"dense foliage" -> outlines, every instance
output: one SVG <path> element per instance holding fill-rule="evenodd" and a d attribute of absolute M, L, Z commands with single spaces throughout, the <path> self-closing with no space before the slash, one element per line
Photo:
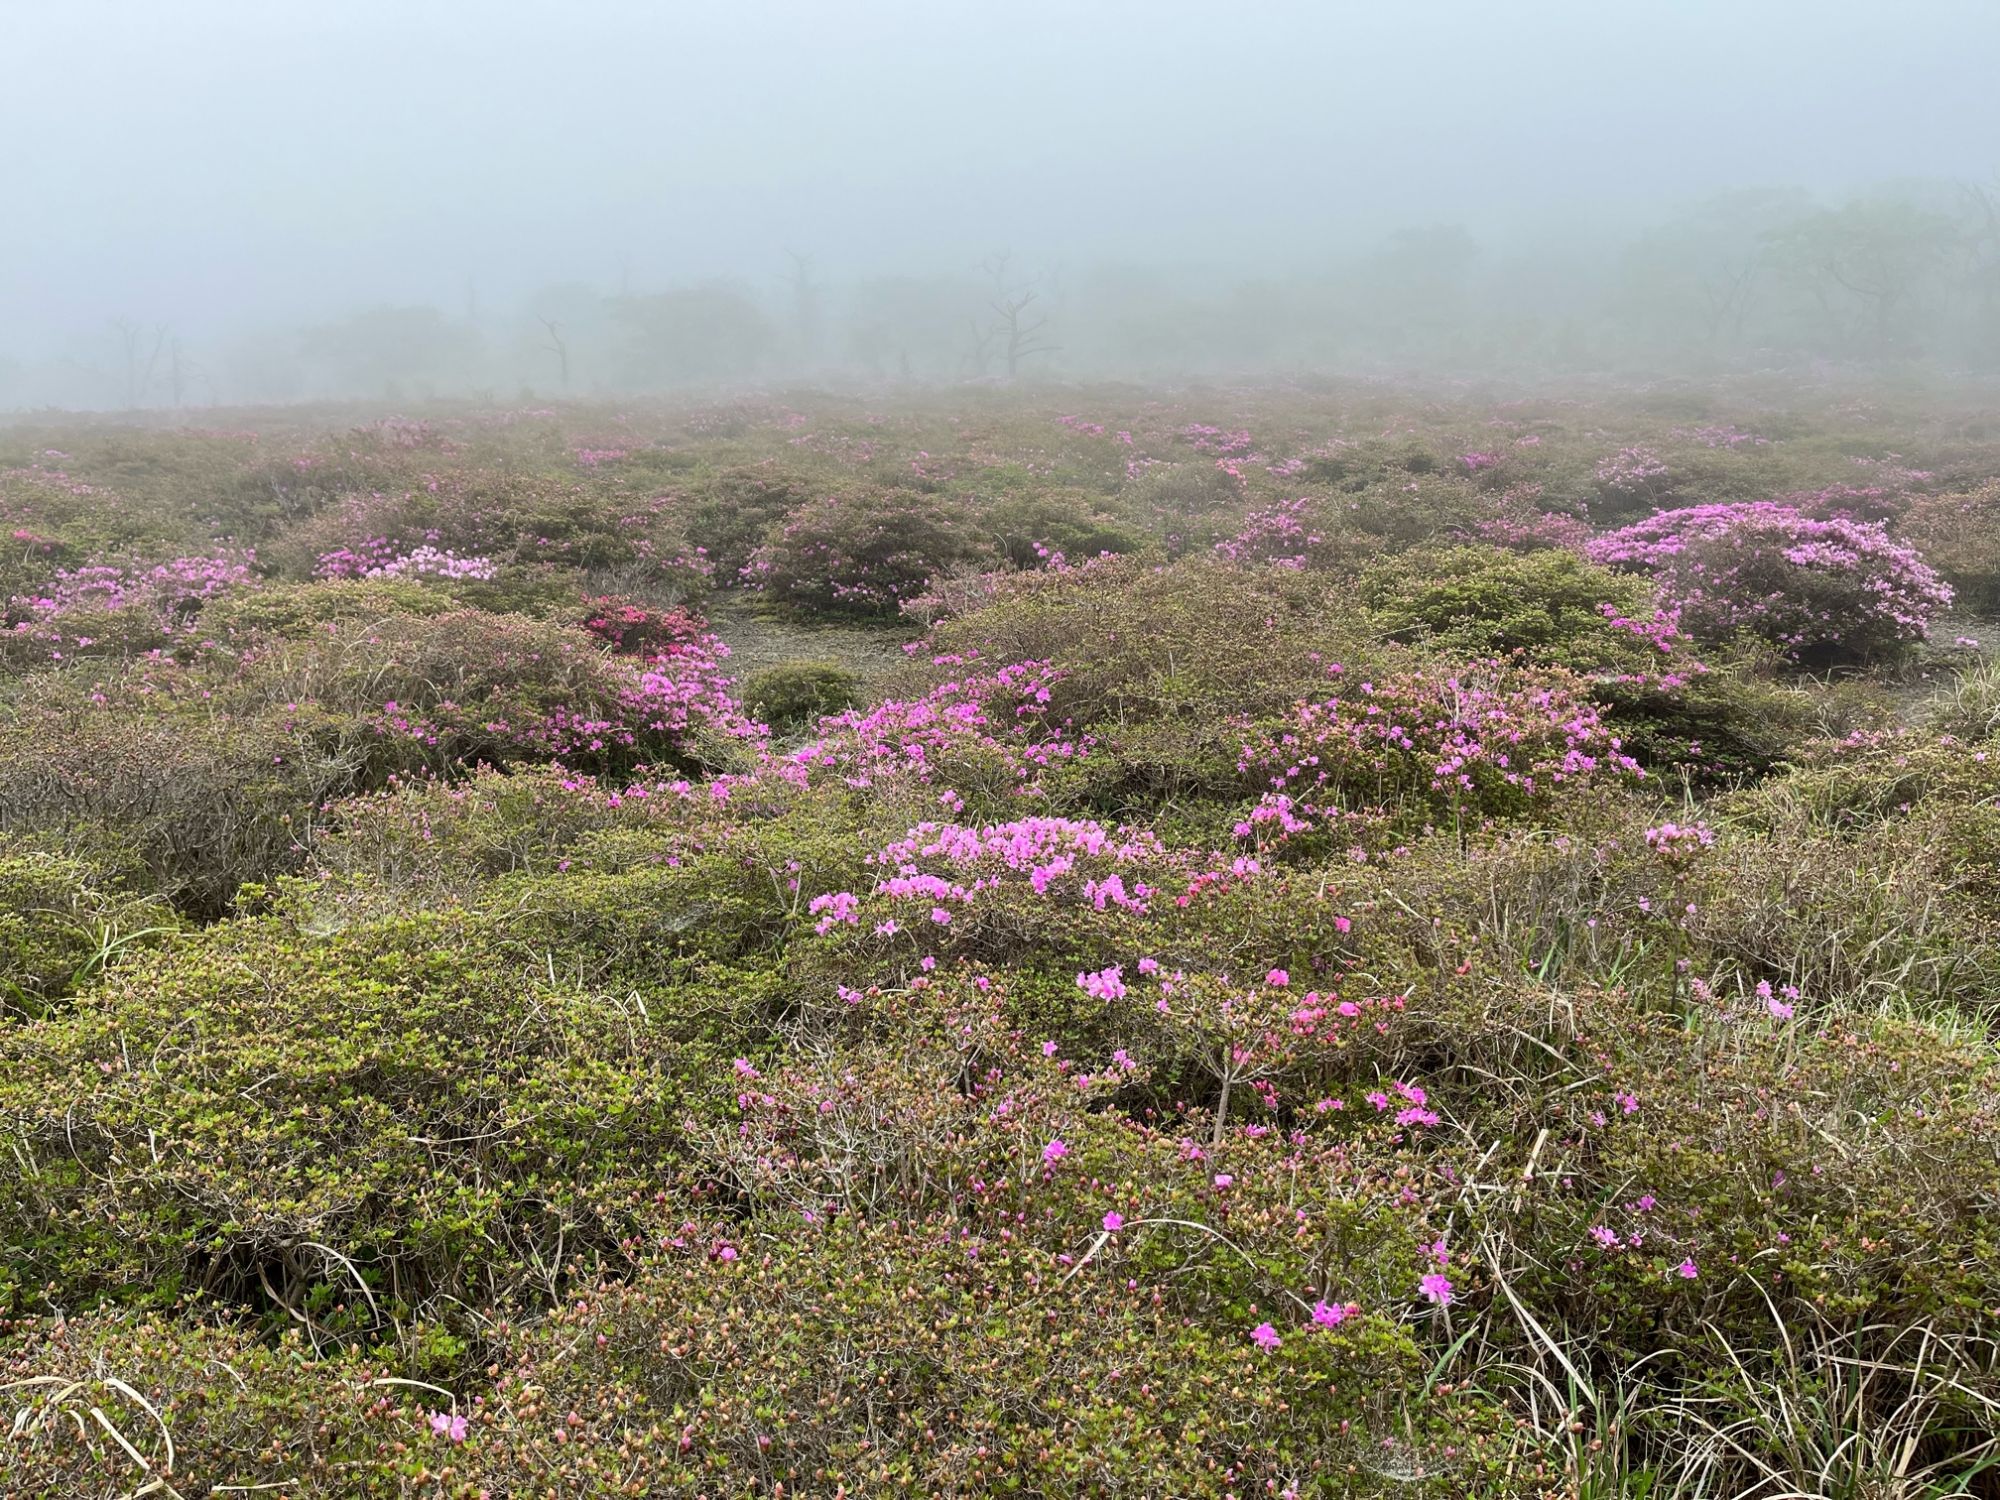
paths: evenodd
<path fill-rule="evenodd" d="M 24 1496 L 1205 1495 L 1919 1496 L 1988 1493 L 2000 1422 L 2000 680 L 1980 646 L 2000 445 L 1951 414 L 1854 413 L 1842 397 L 1472 401 L 1371 386 L 1321 392 L 961 394 L 950 403 L 434 413 L 318 432 L 264 413 L 241 429 L 0 432 L 0 1243 L 0 1491 Z"/>

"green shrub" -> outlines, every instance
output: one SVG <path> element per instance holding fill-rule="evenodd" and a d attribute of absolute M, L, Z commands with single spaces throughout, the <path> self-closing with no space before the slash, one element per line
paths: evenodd
<path fill-rule="evenodd" d="M 1107 510 L 1103 498 L 1084 491 L 1058 491 L 1051 493 L 1010 494 L 988 504 L 982 512 L 982 523 L 995 539 L 999 555 L 1012 567 L 1030 569 L 1041 566 L 1051 553 L 1060 553 L 1073 564 L 1107 553 L 1122 554 L 1143 550 L 1150 538 L 1134 524 Z"/>
<path fill-rule="evenodd" d="M 0 1457 L 11 1494 L 27 1500 L 105 1500 L 166 1477 L 182 1495 L 221 1493 L 230 1485 L 303 1496 L 391 1496 L 408 1482 L 395 1453 L 423 1431 L 423 1393 L 404 1385 L 372 1383 L 375 1372 L 356 1361 L 319 1361 L 297 1328 L 268 1339 L 192 1309 L 181 1315 L 97 1313 L 26 1321 L 12 1328 L 0 1317 L 0 1390 L 7 1390 L 11 1432 L 0 1435 Z"/>
<path fill-rule="evenodd" d="M 731 467 L 694 484 L 692 497 L 683 502 L 683 520 L 690 542 L 702 548 L 714 567 L 719 586 L 732 586 L 771 528 L 787 514 L 811 498 L 814 487 L 808 479 L 768 464 Z"/>
<path fill-rule="evenodd" d="M 964 563 L 984 560 L 989 552 L 965 512 L 937 497 L 904 489 L 829 496 L 806 502 L 787 513 L 743 568 L 744 581 L 776 603 L 802 610 L 836 614 L 893 616 L 903 600 L 917 596 L 930 576 Z"/>
<path fill-rule="evenodd" d="M 170 933 L 180 925 L 171 912 L 159 901 L 130 893 L 124 879 L 74 855 L 10 840 L 0 840 L 0 1017 L 45 1016 L 74 989 L 100 972 L 108 963 Z"/>
<path fill-rule="evenodd" d="M 315 936 L 274 917 L 228 923 L 122 969 L 60 1017 L 0 1033 L 0 1126 L 36 1188 L 0 1207 L 24 1286 L 54 1281 L 69 1299 L 122 1294 L 157 1301 L 194 1285 L 342 1335 L 359 1334 L 393 1319 L 442 1314 L 455 1298 L 488 1307 L 548 1290 L 561 1265 L 621 1255 L 658 1189 L 672 1185 L 682 1132 L 682 1083 L 707 1057 L 693 1013 L 655 998 L 585 988 L 498 924 L 448 912 L 349 924 Z"/>
<path fill-rule="evenodd" d="M 782 663 L 758 670 L 744 681 L 744 705 L 752 717 L 784 733 L 810 727 L 820 717 L 855 707 L 861 700 L 864 688 L 859 674 L 832 660 L 810 660 Z"/>
<path fill-rule="evenodd" d="M 1553 549 L 1521 554 L 1484 547 L 1417 548 L 1371 563 L 1358 579 L 1358 595 L 1379 628 L 1394 639 L 1425 643 L 1468 658 L 1518 652 L 1539 663 L 1562 665 L 1579 671 L 1647 669 L 1660 653 L 1646 641 L 1612 627 L 1604 609 L 1608 604 L 1618 618 L 1650 617 L 1654 604 L 1644 584 L 1590 565 L 1572 553 Z"/>
<path fill-rule="evenodd" d="M 146 885 L 186 914 L 205 920 L 226 911 L 239 885 L 296 867 L 300 839 L 320 802 L 352 787 L 357 765 L 338 747 L 322 740 L 323 721 L 314 713 L 229 716 L 168 698 L 142 714 L 112 701 L 96 701 L 89 684 L 60 680 L 22 704 L 0 724 L 0 831 L 68 842 L 101 840 L 108 831 L 146 873 Z"/>
<path fill-rule="evenodd" d="M 1242 491 L 1238 481 L 1209 462 L 1177 464 L 1146 470 L 1129 489 L 1131 504 L 1138 513 L 1155 515 L 1163 521 L 1185 522 L 1224 511 L 1241 502 Z"/>
<path fill-rule="evenodd" d="M 1915 496 L 1895 528 L 1899 536 L 1916 547 L 1956 593 L 1958 606 L 1985 617 L 2000 613 L 2000 482 L 1989 482 L 1970 492 Z"/>
<path fill-rule="evenodd" d="M 436 616 L 463 607 L 452 592 L 417 579 L 336 579 L 313 583 L 277 583 L 260 590 L 229 595 L 211 604 L 204 617 L 213 637 L 249 645 L 260 636 L 292 640 L 311 639 L 326 633 L 326 627 L 347 621 L 375 620 L 393 615 Z"/>
<path fill-rule="evenodd" d="M 930 636 L 930 647 L 945 665 L 915 665 L 896 675 L 883 690 L 893 696 L 949 675 L 972 651 L 993 664 L 1027 661 L 1050 662 L 1062 675 L 1051 688 L 1049 716 L 1081 727 L 1175 719 L 1206 725 L 1233 714 L 1280 710 L 1328 681 L 1328 667 L 1339 662 L 1354 670 L 1369 659 L 1369 628 L 1345 590 L 1324 579 L 1278 571 L 1250 572 L 1195 557 L 1164 567 L 1144 558 L 1119 558 L 1052 574 L 1025 574 L 1010 578 L 989 606 L 943 622 Z"/>

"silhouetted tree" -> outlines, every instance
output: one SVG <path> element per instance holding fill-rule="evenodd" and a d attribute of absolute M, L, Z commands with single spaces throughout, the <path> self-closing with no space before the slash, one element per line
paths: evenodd
<path fill-rule="evenodd" d="M 821 296 L 819 284 L 812 277 L 812 258 L 789 249 L 786 253 L 792 264 L 792 270 L 784 279 L 792 293 L 792 329 L 796 358 L 809 365 L 817 357 L 820 344 L 821 316 Z"/>
<path fill-rule="evenodd" d="M 125 408 L 136 409 L 142 405 L 153 384 L 159 361 L 170 335 L 166 323 L 156 324 L 149 335 L 131 318 L 120 318 L 113 322 L 112 327 L 119 341 L 123 359 L 125 383 Z"/>
<path fill-rule="evenodd" d="M 543 348 L 557 356 L 559 363 L 559 377 L 562 390 L 567 392 L 570 384 L 570 365 L 568 347 L 561 337 L 557 323 L 550 319 L 544 318 L 540 320 L 547 332 L 550 342 Z"/>

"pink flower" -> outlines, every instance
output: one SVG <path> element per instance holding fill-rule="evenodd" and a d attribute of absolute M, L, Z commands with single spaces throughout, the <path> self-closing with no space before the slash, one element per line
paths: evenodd
<path fill-rule="evenodd" d="M 1694 1260 L 1690 1257 L 1685 1259 L 1677 1269 L 1678 1275 L 1684 1279 L 1695 1279 L 1698 1274 L 1698 1269 Z"/>
<path fill-rule="evenodd" d="M 1428 1300 L 1441 1307 L 1447 1306 L 1452 1302 L 1454 1295 L 1453 1285 L 1448 1277 L 1440 1273 L 1430 1273 L 1421 1278 L 1420 1285 L 1420 1293 Z"/>
<path fill-rule="evenodd" d="M 1289 976 L 1286 970 L 1279 968 L 1273 968 L 1267 973 L 1266 982 L 1274 987 L 1283 987 L 1289 985 Z"/>
<path fill-rule="evenodd" d="M 1042 1155 L 1044 1162 L 1052 1165 L 1065 1157 L 1069 1154 L 1069 1148 L 1063 1140 L 1057 1138 L 1049 1141 L 1043 1148 Z"/>
<path fill-rule="evenodd" d="M 1329 1303 L 1322 1300 L 1315 1302 L 1312 1312 L 1312 1319 L 1315 1324 L 1326 1327 L 1335 1327 L 1359 1311 L 1358 1304 L 1345 1304 Z"/>
<path fill-rule="evenodd" d="M 1125 1222 L 1122 1215 L 1115 1211 L 1109 1211 L 1104 1216 L 1102 1221 L 1104 1230 L 1109 1233 L 1115 1233 L 1121 1230 Z"/>
<path fill-rule="evenodd" d="M 1264 1322 L 1252 1330 L 1251 1337 L 1264 1350 L 1276 1350 L 1281 1344 L 1281 1338 L 1270 1323 Z"/>
<path fill-rule="evenodd" d="M 1213 1179 L 1214 1186 L 1218 1189 L 1227 1189 L 1233 1186 L 1233 1176 L 1228 1173 L 1217 1173 Z"/>
<path fill-rule="evenodd" d="M 433 1412 L 429 1418 L 429 1425 L 434 1433 L 454 1443 L 461 1443 L 466 1440 L 468 1432 L 468 1420 L 464 1415 Z"/>

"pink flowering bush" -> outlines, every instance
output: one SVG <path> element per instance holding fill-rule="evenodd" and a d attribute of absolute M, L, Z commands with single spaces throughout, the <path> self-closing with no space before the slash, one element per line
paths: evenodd
<path fill-rule="evenodd" d="M 266 701 L 304 702 L 347 717 L 373 760 L 382 766 L 446 768 L 483 761 L 552 760 L 599 769 L 701 758 L 703 740 L 754 739 L 759 731 L 741 714 L 722 664 L 728 650 L 711 636 L 642 662 L 609 655 L 579 631 L 473 610 L 456 610 L 433 617 L 397 617 L 361 624 L 333 623 L 324 636 L 252 657 L 244 687 Z"/>
<path fill-rule="evenodd" d="M 149 567 L 104 564 L 58 572 L 40 597 L 16 597 L 10 606 L 44 618 L 80 612 L 106 612 L 134 606 L 153 610 L 172 620 L 193 616 L 204 602 L 222 592 L 251 583 L 254 555 L 224 555 L 209 557 L 181 557 Z"/>
<path fill-rule="evenodd" d="M 1665 512 L 1594 540 L 1585 551 L 1592 560 L 1610 567 L 1649 574 L 1692 632 L 1713 641 L 1740 632 L 1766 639 L 1797 661 L 1866 660 L 1895 655 L 1927 637 L 1931 620 L 1952 601 L 1952 591 L 1912 548 L 1893 541 L 1879 524 L 1842 520 L 1815 520 L 1784 504 L 1758 502 L 1732 505 L 1706 505 Z"/>
<path fill-rule="evenodd" d="M 1358 594 L 1383 630 L 1449 662 L 1503 653 L 1522 661 L 1575 670 L 1626 752 L 1646 766 L 1679 768 L 1697 776 L 1719 778 L 1765 769 L 1807 730 L 1805 707 L 1726 662 L 1712 665 L 1682 628 L 1679 610 L 1661 607 L 1644 581 L 1587 564 L 1568 550 L 1544 550 L 1516 555 L 1466 546 L 1418 549 L 1372 564 L 1359 578 Z"/>
<path fill-rule="evenodd" d="M 1528 552 L 1547 550 L 1580 550 L 1589 540 L 1592 534 L 1588 525 L 1577 517 L 1556 512 L 1546 512 L 1519 505 L 1505 505 L 1495 516 L 1476 522 L 1474 532 L 1479 540 L 1511 551 Z"/>
<path fill-rule="evenodd" d="M 970 662 L 957 674 L 912 697 L 889 697 L 867 709 L 851 709 L 822 719 L 816 738 L 759 768 L 759 778 L 801 786 L 839 784 L 861 792 L 894 786 L 928 787 L 950 808 L 979 807 L 992 809 L 1045 796 L 1041 781 L 1049 770 L 1090 753 L 1091 740 L 1049 712 L 1053 691 L 1062 676 L 1043 662 L 1013 662 L 990 671 Z"/>
<path fill-rule="evenodd" d="M 707 633 L 705 620 L 681 607 L 656 608 L 626 597 L 606 595 L 585 600 L 581 622 L 583 628 L 621 654 L 648 659 L 675 655 L 692 646 L 714 652 L 716 639 Z"/>
<path fill-rule="evenodd" d="M 1306 568 L 1311 551 L 1325 540 L 1315 531 L 1310 499 L 1303 498 L 1277 503 L 1248 513 L 1237 533 L 1214 544 L 1215 555 L 1231 563 L 1261 563 L 1294 570 Z"/>
<path fill-rule="evenodd" d="M 1343 671 L 1327 696 L 1300 704 L 1288 718 L 1253 726 L 1244 738 L 1237 768 L 1270 805 L 1282 797 L 1289 819 L 1310 828 L 1354 806 L 1377 806 L 1401 815 L 1459 823 L 1495 816 L 1520 816 L 1545 807 L 1565 786 L 1643 776 L 1575 677 L 1559 670 L 1527 670 L 1488 661 L 1455 674 L 1423 671 L 1349 682 Z M 1254 818 L 1239 832 L 1256 837 L 1260 827 Z M 1281 821 L 1278 837 L 1293 830 Z"/>
<path fill-rule="evenodd" d="M 1599 460 L 1592 471 L 1603 501 L 1614 507 L 1628 509 L 1658 503 L 1667 493 L 1671 481 L 1669 466 L 1652 447 L 1633 444 Z"/>
<path fill-rule="evenodd" d="M 699 595 L 715 570 L 703 550 L 687 538 L 673 497 L 602 493 L 559 480 L 519 474 L 499 475 L 448 469 L 408 476 L 406 486 L 344 494 L 279 533 L 265 550 L 288 576 L 342 577 L 429 576 L 443 583 L 481 583 L 507 573 L 552 568 L 589 575 L 599 586 Z"/>
<path fill-rule="evenodd" d="M 820 934 L 851 928 L 855 935 L 889 939 L 904 931 L 934 954 L 993 960 L 1036 935 L 1081 919 L 1085 913 L 1107 914 L 1116 929 L 1120 917 L 1146 916 L 1158 891 L 1151 881 L 1172 879 L 1173 865 L 1157 840 L 1141 832 L 1120 836 L 1092 821 L 1035 816 L 981 827 L 926 822 L 867 858 L 876 878 L 863 891 L 819 893 L 807 906 Z"/>
<path fill-rule="evenodd" d="M 447 581 L 491 581 L 499 571 L 493 560 L 482 557 L 462 557 L 426 544 L 405 553 L 395 553 L 380 539 L 365 544 L 361 555 L 347 549 L 323 555 L 315 572 L 316 577 L 357 577 L 366 578 L 433 577 Z"/>
<path fill-rule="evenodd" d="M 198 618 L 207 603 L 225 594 L 257 587 L 252 553 L 174 558 L 152 566 L 103 563 L 56 571 L 36 594 L 12 597 L 1 620 L 0 651 L 13 660 L 58 663 L 86 657 L 157 651 L 195 635 L 200 629 Z"/>

